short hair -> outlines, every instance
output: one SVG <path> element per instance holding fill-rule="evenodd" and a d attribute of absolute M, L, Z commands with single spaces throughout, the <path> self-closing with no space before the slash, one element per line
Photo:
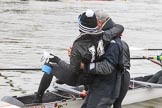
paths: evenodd
<path fill-rule="evenodd" d="M 96 10 L 95 13 L 97 20 L 101 20 L 103 24 L 107 19 L 108 17 L 109 19 L 109 14 L 108 16 L 107 12 L 105 12 L 102 10 Z"/>

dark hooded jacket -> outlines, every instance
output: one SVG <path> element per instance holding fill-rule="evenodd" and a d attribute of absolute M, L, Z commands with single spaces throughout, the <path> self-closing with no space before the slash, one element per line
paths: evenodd
<path fill-rule="evenodd" d="M 119 66 L 120 64 L 120 68 L 129 69 L 130 69 L 130 53 L 128 44 L 125 41 L 121 40 L 121 41 L 118 39 L 113 38 L 115 39 L 113 40 L 117 42 L 115 43 L 119 45 L 119 50 L 121 50 L 120 56 L 121 55 L 123 55 L 123 57 L 119 59 L 118 59 L 120 63 Z M 104 57 L 100 59 L 100 62 L 96 62 L 95 64 L 95 68 L 90 70 L 89 69 L 85 71 L 89 71 L 89 73 L 97 74 L 102 75 L 106 75 L 111 74 L 112 71 L 110 70 L 112 70 L 109 65 L 110 65 L 108 61 L 107 63 L 108 59 L 105 58 L 109 58 L 105 56 Z M 101 29 L 104 31 L 111 29 L 115 23 L 113 22 L 111 18 L 108 18 L 108 20 L 106 20 Z M 112 51 L 107 53 L 112 53 L 116 51 L 117 51 L 117 49 L 112 49 Z M 116 57 L 115 53 L 113 57 L 109 57 L 111 58 L 117 58 L 117 55 Z M 106 45 L 105 49 L 110 48 L 112 48 L 107 46 Z M 114 64 L 113 62 L 110 64 Z M 115 60 L 110 60 L 113 61 Z M 121 35 L 120 33 L 119 35 Z M 89 66 L 88 64 L 87 66 Z M 117 61 L 116 62 L 117 64 Z"/>
<path fill-rule="evenodd" d="M 103 90 L 107 88 L 107 89 L 109 92 L 109 94 L 106 94 L 114 98 L 117 98 L 119 95 L 119 93 L 121 85 L 121 80 L 122 74 L 125 70 L 130 69 L 130 56 L 129 47 L 127 43 L 119 38 L 116 38 L 112 41 L 111 41 L 109 46 L 108 46 L 106 51 L 104 55 L 100 60 L 99 62 L 91 63 L 86 67 L 86 72 L 88 72 L 90 74 L 98 74 L 98 76 L 94 77 L 93 81 L 94 83 L 90 85 L 89 89 L 96 89 L 97 84 L 98 86 L 102 84 L 103 85 L 105 84 L 108 87 L 104 88 L 106 86 L 103 86 Z M 111 28 L 113 23 L 112 21 L 113 20 L 109 21 L 104 25 L 102 29 L 104 30 L 109 29 Z M 113 66 L 110 66 L 111 65 Z M 111 68 L 112 67 L 114 68 Z M 101 80 L 102 79 L 104 80 Z"/>
<path fill-rule="evenodd" d="M 101 31 L 100 32 L 91 34 L 83 33 L 74 41 L 72 48 L 70 60 L 70 64 L 65 63 L 64 61 L 60 60 L 59 63 L 54 65 L 53 68 L 53 74 L 60 80 L 64 83 L 69 85 L 73 86 L 77 85 L 78 81 L 80 75 L 83 74 L 83 70 L 80 69 L 80 64 L 82 61 L 85 65 L 90 63 L 92 62 L 96 62 L 101 60 L 100 58 L 104 55 L 105 51 L 105 48 L 109 45 L 111 40 L 116 37 L 123 32 L 124 28 L 124 27 L 118 24 L 114 24 L 114 26 L 109 30 L 103 31 L 105 32 Z M 110 72 L 114 71 L 114 66 L 110 64 L 109 63 L 110 68 L 109 72 L 112 73 Z M 95 77 L 97 76 L 95 75 L 94 75 Z"/>

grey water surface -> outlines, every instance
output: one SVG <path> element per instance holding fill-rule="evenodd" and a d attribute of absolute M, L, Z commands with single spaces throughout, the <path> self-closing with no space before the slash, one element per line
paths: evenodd
<path fill-rule="evenodd" d="M 113 20 L 117 23 L 121 24 L 126 28 L 123 34 L 123 38 L 131 47 L 144 48 L 162 48 L 162 39 L 161 35 L 162 29 L 162 0 L 129 0 L 125 1 L 121 0 L 109 1 L 94 1 L 84 2 L 72 0 L 73 1 L 68 0 L 63 2 L 54 2 L 31 0 L 0 0 L 0 68 L 41 68 L 42 64 L 43 64 L 40 60 L 43 54 L 43 51 L 51 52 L 68 62 L 70 61 L 67 55 L 66 48 L 72 45 L 73 41 L 79 36 L 77 20 L 78 15 L 87 9 L 91 9 L 96 10 L 101 9 L 108 13 Z M 23 95 L 32 93 L 37 91 L 38 86 L 43 73 L 40 71 L 25 71 L 5 70 L 0 72 L 0 99 L 4 96 Z M 132 77 L 136 75 L 141 76 L 147 74 L 151 74 L 156 72 L 162 68 L 159 66 L 146 60 L 131 60 L 131 68 L 130 72 Z M 147 102 L 134 104 L 129 106 L 125 106 L 125 108 L 162 108 L 162 98 L 156 100 L 152 100 Z M 162 53 L 161 51 L 153 51 L 131 50 L 131 57 L 142 57 L 143 55 L 150 56 L 157 55 Z"/>

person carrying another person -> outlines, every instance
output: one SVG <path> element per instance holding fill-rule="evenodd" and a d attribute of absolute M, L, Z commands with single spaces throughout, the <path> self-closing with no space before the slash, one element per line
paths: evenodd
<path fill-rule="evenodd" d="M 130 53 L 128 44 L 124 41 L 122 39 L 123 55 L 123 59 L 124 69 L 122 73 L 121 84 L 120 92 L 119 97 L 118 97 L 113 105 L 114 108 L 121 108 L 122 106 L 121 104 L 129 88 L 130 80 L 130 74 L 128 70 L 130 69 Z M 101 10 L 96 10 L 98 11 L 95 11 L 96 16 L 98 20 L 98 23 L 100 23 L 99 26 L 100 24 L 100 29 L 105 30 L 110 29 L 110 25 L 112 25 L 114 23 L 107 13 Z M 120 35 L 122 35 L 121 33 Z"/>
<path fill-rule="evenodd" d="M 81 73 L 86 73 L 89 78 L 95 78 L 97 82 L 93 81 L 91 81 L 91 85 L 95 87 L 95 83 L 98 85 L 103 85 L 96 90 L 92 90 L 90 94 L 94 94 L 97 90 L 102 90 L 102 87 L 104 87 L 108 84 L 110 87 L 109 82 L 105 84 L 106 75 L 96 75 L 99 73 L 90 74 L 85 72 L 87 71 L 80 69 L 80 65 L 82 61 L 83 62 L 85 66 L 90 63 L 93 62 L 97 61 L 104 56 L 104 54 L 106 50 L 105 49 L 110 42 L 111 39 L 117 36 L 122 33 L 124 29 L 121 25 L 115 24 L 111 29 L 104 32 L 102 31 L 98 31 L 97 28 L 97 20 L 95 15 L 92 10 L 88 10 L 80 15 L 79 20 L 79 29 L 81 33 L 81 34 L 74 42 L 73 47 L 72 45 L 72 50 L 70 58 L 70 64 L 66 63 L 56 56 L 50 60 L 51 62 L 55 63 L 57 63 L 53 65 L 53 70 L 52 74 L 53 74 L 64 83 L 73 86 L 78 85 L 78 77 L 83 74 Z M 50 74 L 51 75 L 44 74 L 41 81 L 36 98 L 36 102 L 41 102 L 44 91 L 47 89 L 51 81 L 53 76 Z M 101 106 L 109 107 L 109 104 L 106 104 L 111 103 L 111 99 L 106 99 L 104 103 L 102 99 L 109 95 L 106 93 L 110 90 L 106 91 L 102 91 L 103 93 L 105 92 L 106 96 L 100 94 L 98 99 L 94 100 L 94 98 L 88 99 L 95 102 L 92 106 L 91 102 L 86 108 L 95 108 L 93 107 L 101 108 L 105 108 Z M 111 73 L 115 73 L 110 77 L 114 77 L 114 81 L 116 81 L 116 76 L 117 70 L 115 66 L 119 64 L 118 59 L 117 61 L 117 63 L 113 61 L 113 65 L 109 64 L 110 67 L 109 72 Z M 121 55 L 119 49 L 118 50 L 114 50 L 118 56 L 117 59 L 120 57 L 119 56 Z M 110 50 L 110 57 L 114 55 Z M 111 89 L 108 94 L 112 93 Z M 113 58 L 112 61 L 117 60 Z M 104 81 L 99 81 L 99 79 L 101 79 Z"/>

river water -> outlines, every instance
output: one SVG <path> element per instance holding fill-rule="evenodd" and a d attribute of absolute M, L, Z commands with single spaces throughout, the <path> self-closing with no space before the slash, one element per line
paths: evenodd
<path fill-rule="evenodd" d="M 68 0 L 64 2 L 57 2 L 39 1 L 31 0 L 27 1 L 13 0 L 0 0 L 0 68 L 41 68 L 42 64 L 43 64 L 40 60 L 44 51 L 52 52 L 60 57 L 66 61 L 69 62 L 66 50 L 67 47 L 71 46 L 73 42 L 79 33 L 78 31 L 77 18 L 79 14 L 87 9 L 91 9 L 96 10 L 101 9 L 108 13 L 115 22 L 121 24 L 126 28 L 123 34 L 123 38 L 131 47 L 144 48 L 161 48 L 162 44 L 162 39 L 161 35 L 162 27 L 162 0 L 130 0 L 124 1 L 120 0 L 112 1 L 94 1 L 84 2 L 72 0 L 73 1 Z M 37 90 L 41 77 L 43 73 L 40 71 L 17 71 L 11 70 L 9 71 L 0 71 L 1 74 L 0 79 L 0 98 L 7 95 L 23 95 L 35 92 Z M 161 69 L 159 66 L 146 60 L 131 60 L 131 76 L 138 75 L 149 74 L 154 73 Z M 159 99 L 147 102 L 138 104 L 134 104 L 127 107 L 137 108 L 161 108 L 162 104 L 161 105 L 162 99 Z M 143 55 L 150 56 L 161 54 L 161 51 L 149 51 L 131 50 L 131 57 L 142 57 Z"/>

